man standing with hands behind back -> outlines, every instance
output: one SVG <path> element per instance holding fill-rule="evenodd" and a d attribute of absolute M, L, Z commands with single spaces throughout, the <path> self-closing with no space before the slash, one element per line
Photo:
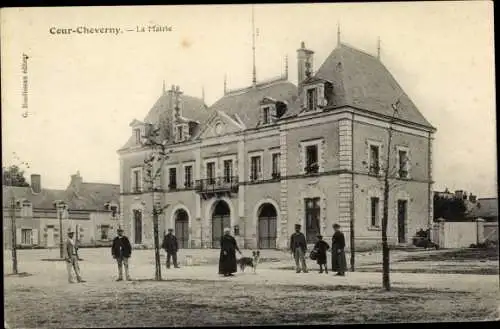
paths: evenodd
<path fill-rule="evenodd" d="M 174 267 L 179 268 L 177 261 L 178 242 L 177 239 L 173 234 L 173 230 L 174 229 L 170 228 L 168 230 L 168 234 L 165 235 L 164 238 L 162 245 L 162 248 L 166 251 L 167 255 L 166 266 L 168 270 L 170 267 L 170 260 L 172 257 Z"/>
<path fill-rule="evenodd" d="M 125 268 L 126 281 L 131 281 L 129 274 L 128 260 L 131 256 L 132 248 L 128 238 L 123 235 L 123 229 L 119 227 L 117 231 L 118 236 L 114 238 L 111 249 L 113 258 L 117 259 L 119 276 L 117 281 L 123 281 L 123 265 Z"/>
<path fill-rule="evenodd" d="M 296 265 L 296 272 L 299 273 L 301 272 L 301 268 L 304 273 L 308 272 L 305 259 L 305 254 L 307 250 L 307 246 L 306 239 L 303 233 L 300 232 L 301 226 L 300 224 L 295 224 L 295 233 L 291 234 L 290 245 L 291 251 L 294 257 Z"/>

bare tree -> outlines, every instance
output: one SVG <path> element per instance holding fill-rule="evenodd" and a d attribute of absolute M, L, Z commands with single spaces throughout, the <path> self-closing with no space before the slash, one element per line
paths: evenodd
<path fill-rule="evenodd" d="M 388 135 L 387 150 L 384 167 L 379 170 L 384 174 L 380 175 L 376 174 L 379 181 L 378 185 L 383 191 L 383 201 L 382 230 L 381 234 L 382 242 L 382 271 L 383 275 L 382 278 L 383 288 L 388 291 L 391 289 L 390 280 L 390 250 L 387 239 L 388 213 L 390 193 L 396 188 L 405 184 L 397 180 L 401 175 L 402 168 L 399 168 L 400 163 L 394 163 L 391 168 L 391 152 L 393 133 L 393 125 L 397 117 L 400 104 L 399 98 L 395 103 L 391 105 L 393 109 L 393 114 L 389 122 Z M 400 160 L 406 167 L 409 161 L 408 157 Z M 379 185 L 381 180 L 382 186 Z"/>
<path fill-rule="evenodd" d="M 164 166 L 164 162 L 169 158 L 166 151 L 166 140 L 160 141 L 160 128 L 155 128 L 148 123 L 145 136 L 143 136 L 142 141 L 143 146 L 150 149 L 151 151 L 144 161 L 144 180 L 146 188 L 145 193 L 151 193 L 152 201 L 152 210 L 154 237 L 155 263 L 155 280 L 162 281 L 161 270 L 160 250 L 159 241 L 159 217 L 168 206 L 168 205 L 161 206 L 161 202 L 157 202 L 155 193 L 162 193 L 163 191 L 161 184 L 161 173 Z"/>

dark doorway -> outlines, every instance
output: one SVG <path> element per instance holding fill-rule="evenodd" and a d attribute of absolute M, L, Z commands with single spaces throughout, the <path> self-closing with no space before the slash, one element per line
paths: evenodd
<path fill-rule="evenodd" d="M 215 248 L 220 248 L 220 241 L 223 234 L 224 227 L 230 227 L 230 210 L 228 204 L 224 201 L 218 201 L 214 209 L 212 216 L 212 248 L 217 249 Z"/>
<path fill-rule="evenodd" d="M 401 243 L 406 243 L 406 231 L 407 209 L 407 200 L 398 200 L 398 242 Z"/>
<path fill-rule="evenodd" d="M 137 244 L 141 244 L 142 242 L 142 212 L 139 210 L 134 210 L 134 243 Z"/>
<path fill-rule="evenodd" d="M 306 229 L 305 231 L 307 243 L 312 243 L 316 242 L 316 238 L 319 233 L 320 235 L 320 198 L 308 198 L 304 200 L 305 202 Z"/>
<path fill-rule="evenodd" d="M 177 238 L 179 244 L 179 248 L 183 248 L 184 249 L 188 248 L 189 236 L 189 217 L 186 211 L 182 209 L 180 209 L 176 211 L 175 220 L 175 235 Z"/>
<path fill-rule="evenodd" d="M 260 207 L 258 214 L 258 245 L 259 249 L 276 249 L 277 229 L 277 213 L 275 208 L 272 204 L 266 203 Z"/>

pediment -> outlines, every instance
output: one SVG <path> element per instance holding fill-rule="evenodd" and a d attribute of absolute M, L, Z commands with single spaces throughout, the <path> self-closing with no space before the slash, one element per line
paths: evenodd
<path fill-rule="evenodd" d="M 143 125 L 144 123 L 136 119 L 135 119 L 128 125 L 131 127 L 139 127 Z"/>
<path fill-rule="evenodd" d="M 244 125 L 235 118 L 233 118 L 221 111 L 217 111 L 207 122 L 197 137 L 203 139 L 208 138 L 212 138 L 235 133 L 239 132 L 245 129 Z"/>

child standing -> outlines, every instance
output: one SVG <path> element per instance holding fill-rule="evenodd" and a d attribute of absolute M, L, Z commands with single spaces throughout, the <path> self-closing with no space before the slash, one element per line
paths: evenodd
<path fill-rule="evenodd" d="M 328 274 L 327 265 L 327 252 L 330 248 L 330 247 L 327 242 L 323 241 L 323 236 L 319 235 L 317 236 L 318 240 L 315 245 L 314 248 L 316 251 L 317 259 L 316 257 L 317 263 L 320 267 L 320 272 L 318 273 L 323 273 L 323 264 L 324 266 L 324 270 L 326 274 Z"/>

